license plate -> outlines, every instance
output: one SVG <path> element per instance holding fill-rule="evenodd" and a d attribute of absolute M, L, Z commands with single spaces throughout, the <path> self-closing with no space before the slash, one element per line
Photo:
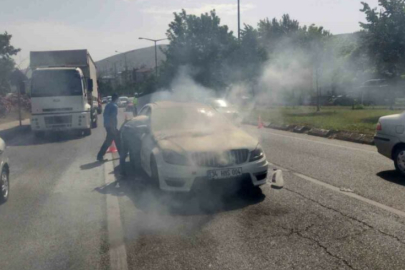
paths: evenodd
<path fill-rule="evenodd" d="M 242 168 L 231 168 L 227 169 L 223 169 L 213 170 L 209 170 L 207 173 L 208 178 L 211 179 L 219 179 L 230 178 L 240 176 L 242 175 Z"/>

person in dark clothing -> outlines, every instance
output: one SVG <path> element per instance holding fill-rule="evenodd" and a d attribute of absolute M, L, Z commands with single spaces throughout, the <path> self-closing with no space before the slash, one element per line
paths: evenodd
<path fill-rule="evenodd" d="M 125 161 L 127 156 L 131 151 L 130 160 L 131 164 L 134 168 L 137 174 L 141 169 L 140 155 L 141 145 L 141 138 L 147 128 L 149 124 L 149 118 L 146 116 L 138 116 L 127 122 L 123 126 L 121 130 L 121 143 L 122 141 L 120 156 L 120 171 L 121 175 L 126 176 Z"/>
<path fill-rule="evenodd" d="M 106 138 L 97 156 L 98 161 L 104 161 L 104 156 L 107 150 L 113 141 L 115 141 L 115 143 L 119 153 L 120 153 L 121 144 L 120 139 L 119 132 L 117 129 L 117 125 L 118 105 L 117 107 L 118 95 L 113 93 L 111 102 L 105 107 L 103 115 L 104 121 L 104 126 L 106 130 L 107 134 Z"/>

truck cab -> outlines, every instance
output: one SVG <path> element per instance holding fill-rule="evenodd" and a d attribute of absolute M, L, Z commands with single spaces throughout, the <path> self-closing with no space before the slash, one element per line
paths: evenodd
<path fill-rule="evenodd" d="M 31 96 L 32 110 L 31 127 L 34 132 L 39 135 L 44 131 L 52 131 L 77 130 L 84 131 L 87 135 L 91 134 L 92 118 L 97 116 L 92 115 L 91 107 L 88 96 L 92 99 L 92 94 L 88 95 L 91 91 L 92 83 L 90 78 L 86 81 L 80 68 L 70 68 L 38 68 L 33 72 L 31 84 Z"/>
<path fill-rule="evenodd" d="M 100 110 L 99 98 L 97 86 L 97 81 L 96 68 L 87 50 L 74 50 L 72 51 L 63 51 L 31 52 L 31 66 L 33 70 L 31 81 L 31 127 L 35 135 L 42 136 L 44 132 L 59 131 L 78 131 L 87 135 L 91 135 L 91 129 L 97 127 L 97 115 Z"/>

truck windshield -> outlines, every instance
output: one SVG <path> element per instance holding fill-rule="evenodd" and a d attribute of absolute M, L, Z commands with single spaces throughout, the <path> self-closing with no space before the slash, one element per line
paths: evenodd
<path fill-rule="evenodd" d="M 35 72 L 34 71 L 32 82 L 32 97 L 38 97 L 61 96 L 78 96 L 82 95 L 82 87 L 80 74 L 75 70 L 40 70 Z"/>

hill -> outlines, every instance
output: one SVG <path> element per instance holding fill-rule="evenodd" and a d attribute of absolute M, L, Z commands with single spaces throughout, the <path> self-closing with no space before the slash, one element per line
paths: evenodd
<path fill-rule="evenodd" d="M 125 70 L 125 57 L 127 62 L 128 68 L 130 70 L 136 68 L 155 68 L 155 53 L 154 46 L 144 48 L 133 50 L 123 53 L 117 54 L 96 62 L 97 69 L 99 74 L 103 76 L 108 75 L 113 75 L 120 72 Z M 167 45 L 158 45 L 157 52 L 158 63 L 166 59 L 164 53 L 161 51 L 166 49 Z"/>

